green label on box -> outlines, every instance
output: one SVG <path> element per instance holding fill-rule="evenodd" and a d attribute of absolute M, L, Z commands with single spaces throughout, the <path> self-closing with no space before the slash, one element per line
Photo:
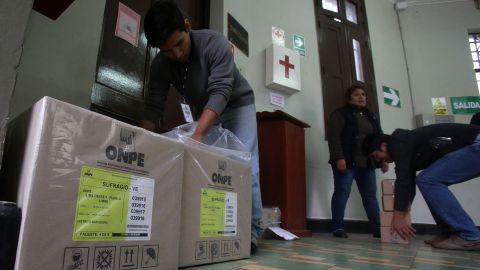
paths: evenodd
<path fill-rule="evenodd" d="M 135 240 L 149 240 L 151 235 L 151 220 L 152 212 L 154 183 L 153 179 L 145 178 L 93 167 L 83 166 L 81 171 L 74 227 L 73 241 L 112 241 Z"/>
<path fill-rule="evenodd" d="M 229 192 L 213 189 L 203 188 L 201 189 L 200 222 L 200 237 L 212 237 L 235 236 L 237 233 L 237 193 Z"/>

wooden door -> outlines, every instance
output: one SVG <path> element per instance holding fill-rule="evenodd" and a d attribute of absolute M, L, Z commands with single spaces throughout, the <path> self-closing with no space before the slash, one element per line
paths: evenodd
<path fill-rule="evenodd" d="M 348 88 L 351 83 L 350 78 L 350 66 L 348 63 L 347 47 L 344 33 L 346 29 L 344 25 L 328 18 L 322 17 L 320 20 L 319 44 L 322 82 L 324 113 L 324 117 L 327 121 L 332 111 L 340 107 L 344 104 L 344 91 Z"/>
<path fill-rule="evenodd" d="M 96 75 L 91 96 L 91 110 L 101 113 L 134 125 L 138 125 L 142 119 L 145 98 L 148 90 L 150 64 L 159 50 L 149 47 L 144 35 L 143 22 L 144 16 L 154 1 L 148 0 L 106 0 L 102 38 L 99 50 Z M 137 47 L 125 41 L 115 36 L 115 29 L 117 21 L 118 7 L 120 2 L 141 15 L 140 36 Z M 189 13 L 188 15 L 195 28 L 208 28 L 209 0 L 178 0 L 178 5 Z M 164 131 L 176 125 L 183 118 L 177 101 L 178 95 L 175 91 L 170 91 L 165 112 L 165 116 L 169 125 Z"/>
<path fill-rule="evenodd" d="M 314 0 L 316 11 L 317 29 L 319 40 L 319 51 L 321 67 L 322 85 L 325 123 L 328 123 L 328 118 L 332 111 L 344 104 L 344 94 L 350 85 L 355 84 L 361 85 L 365 88 L 368 98 L 368 108 L 378 115 L 378 107 L 371 49 L 368 42 L 369 38 L 366 14 L 363 0 Z"/>

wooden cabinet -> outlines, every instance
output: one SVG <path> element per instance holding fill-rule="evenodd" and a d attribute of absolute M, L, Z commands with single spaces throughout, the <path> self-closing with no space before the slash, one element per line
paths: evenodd
<path fill-rule="evenodd" d="M 304 129 L 311 126 L 281 111 L 278 110 L 274 112 L 257 112 L 260 173 L 260 181 L 263 206 L 278 206 L 281 211 L 281 227 L 299 236 L 311 236 L 311 232 L 306 229 L 306 195 L 305 134 Z"/>
<path fill-rule="evenodd" d="M 95 80 L 92 89 L 90 109 L 128 123 L 138 125 L 143 117 L 143 108 L 147 94 L 150 69 L 151 62 L 159 51 L 149 46 L 144 35 L 143 19 L 154 0 L 106 0 L 106 4 L 101 42 L 99 50 Z M 140 36 L 137 47 L 115 36 L 115 30 L 117 26 L 117 21 L 119 2 L 141 15 L 140 28 Z M 187 14 L 192 24 L 193 29 L 199 29 L 208 28 L 208 20 L 209 0 L 176 0 L 177 5 Z M 172 88 L 168 95 L 164 112 L 164 125 L 157 132 L 165 132 L 178 125 L 185 123 L 179 103 L 183 98 Z"/>

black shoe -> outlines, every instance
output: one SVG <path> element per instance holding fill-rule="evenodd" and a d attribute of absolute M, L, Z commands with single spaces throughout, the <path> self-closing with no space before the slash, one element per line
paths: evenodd
<path fill-rule="evenodd" d="M 376 238 L 381 238 L 381 234 L 378 232 L 374 233 L 373 232 L 373 237 Z"/>
<path fill-rule="evenodd" d="M 348 238 L 348 236 L 343 229 L 337 229 L 339 230 L 335 230 L 333 233 L 334 238 L 335 237 L 342 238 Z"/>
<path fill-rule="evenodd" d="M 251 242 L 251 248 L 250 253 L 251 255 L 255 255 L 255 254 L 257 250 L 257 245 L 255 243 Z"/>

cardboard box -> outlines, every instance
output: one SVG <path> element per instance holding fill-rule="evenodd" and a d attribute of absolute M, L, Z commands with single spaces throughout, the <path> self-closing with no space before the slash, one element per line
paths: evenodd
<path fill-rule="evenodd" d="M 391 226 L 391 222 L 393 217 L 393 211 L 387 211 L 389 212 L 383 211 L 381 211 L 380 214 L 380 226 L 385 227 L 389 227 Z"/>
<path fill-rule="evenodd" d="M 395 180 L 390 179 L 386 179 L 381 181 L 382 189 L 382 195 L 394 195 L 394 192 Z"/>
<path fill-rule="evenodd" d="M 380 214 L 380 223 L 382 227 L 386 226 L 390 227 L 391 226 L 391 222 L 393 217 L 393 211 L 381 211 Z M 410 212 L 409 214 L 408 212 L 407 217 L 409 222 L 411 222 Z"/>
<path fill-rule="evenodd" d="M 279 227 L 281 222 L 281 212 L 279 208 L 277 207 L 263 207 L 262 212 L 262 218 L 261 223 L 263 228 L 265 229 L 269 227 Z"/>
<path fill-rule="evenodd" d="M 382 198 L 383 211 L 394 211 L 394 195 L 383 195 Z"/>
<path fill-rule="evenodd" d="M 196 145 L 185 145 L 184 181 L 183 186 L 179 265 L 183 267 L 246 258 L 250 256 L 251 229 L 251 170 L 248 163 L 230 158 L 226 155 L 216 152 L 215 147 Z"/>
<path fill-rule="evenodd" d="M 410 242 L 407 240 L 405 240 L 400 237 L 396 232 L 391 233 L 391 227 L 389 226 L 387 227 L 381 227 L 381 242 L 384 243 L 404 244 L 408 244 Z"/>
<path fill-rule="evenodd" d="M 178 257 L 183 158 L 183 144 L 178 142 L 104 116 L 45 96 L 28 111 L 11 122 L 8 131 L 0 188 L 2 195 L 17 194 L 15 200 L 22 211 L 22 217 L 15 269 L 20 270 L 43 269 L 83 270 L 90 269 L 178 269 Z"/>

